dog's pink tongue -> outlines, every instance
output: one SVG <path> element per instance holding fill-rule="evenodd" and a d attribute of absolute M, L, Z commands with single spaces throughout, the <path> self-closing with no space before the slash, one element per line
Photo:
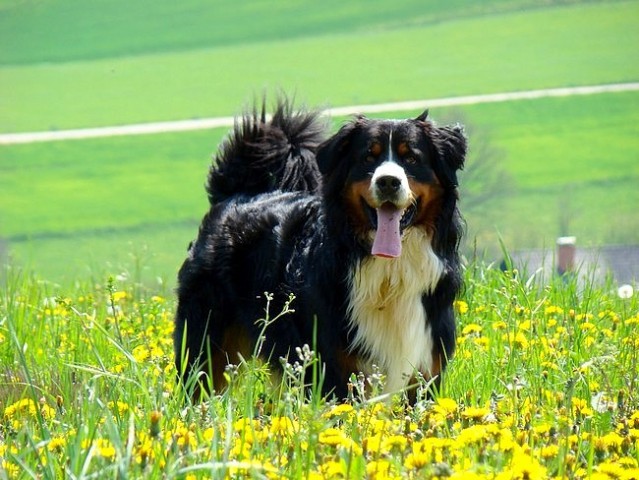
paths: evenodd
<path fill-rule="evenodd" d="M 377 228 L 372 248 L 372 255 L 391 258 L 400 257 L 402 249 L 401 243 L 400 224 L 401 216 L 402 212 L 394 206 L 389 204 L 383 204 L 377 211 Z"/>

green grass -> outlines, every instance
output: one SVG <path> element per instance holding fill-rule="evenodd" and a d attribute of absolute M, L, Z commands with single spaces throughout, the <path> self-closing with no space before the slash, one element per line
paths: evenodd
<path fill-rule="evenodd" d="M 479 208 L 461 202 L 467 211 L 470 237 L 478 236 L 480 248 L 487 246 L 495 254 L 499 233 L 509 248 L 551 246 L 558 235 L 576 235 L 580 245 L 635 244 L 639 242 L 639 218 L 636 207 L 639 203 L 639 193 L 635 187 L 639 181 L 639 138 L 636 127 L 639 94 L 600 95 L 584 98 L 547 99 L 465 107 L 461 115 L 477 130 L 475 138 L 470 131 L 471 157 L 474 140 L 480 148 L 486 142 L 495 153 L 497 161 L 510 176 L 509 194 Z"/>
<path fill-rule="evenodd" d="M 69 282 L 89 268 L 97 273 L 105 269 L 116 273 L 135 270 L 130 251 L 146 252 L 144 278 L 152 283 L 159 276 L 172 285 L 177 268 L 207 206 L 204 184 L 210 158 L 226 128 L 213 131 L 51 143 L 4 147 L 0 165 L 0 236 L 5 237 L 16 264 L 29 266 L 51 281 Z M 452 110 L 433 109 L 434 119 L 458 120 L 469 125 L 470 146 L 469 169 L 485 149 L 493 152 L 494 171 L 504 171 L 509 178 L 487 191 L 494 198 L 478 205 L 463 193 L 475 191 L 477 179 L 462 177 L 462 207 L 468 222 L 467 250 L 476 245 L 497 258 L 499 254 L 499 235 L 509 249 L 552 245 L 559 234 L 577 235 L 580 245 L 639 242 L 639 218 L 636 212 L 639 196 L 635 186 L 639 181 L 639 138 L 636 134 L 636 113 L 639 108 L 638 93 L 623 93 L 478 105 Z M 560 220 L 565 213 L 570 231 L 561 231 Z M 415 112 L 399 112 L 390 116 L 409 116 Z"/>
<path fill-rule="evenodd" d="M 174 302 L 162 291 L 146 288 L 131 280 L 79 277 L 74 287 L 61 288 L 10 272 L 0 292 L 0 474 L 5 478 L 111 477 L 184 479 L 199 478 L 375 478 L 528 479 L 563 478 L 630 479 L 639 476 L 639 346 L 635 332 L 639 319 L 639 296 L 621 299 L 614 290 L 558 279 L 545 286 L 525 277 L 471 264 L 466 272 L 464 297 L 456 304 L 459 320 L 457 353 L 445 375 L 443 387 L 432 403 L 422 396 L 426 390 L 423 384 L 415 408 L 404 408 L 399 397 L 387 403 L 372 400 L 381 385 L 373 378 L 373 390 L 363 391 L 355 378 L 352 400 L 341 407 L 307 396 L 303 380 L 289 368 L 282 389 L 266 387 L 269 373 L 249 358 L 237 373 L 229 373 L 231 385 L 227 391 L 193 407 L 176 384 L 171 337 Z M 313 357 L 288 359 L 312 369 L 317 361 Z"/>
<path fill-rule="evenodd" d="M 627 59 L 634 58 L 639 37 L 633 21 L 639 13 L 639 2 L 580 4 L 446 20 L 440 23 L 412 26 L 410 21 L 398 24 L 399 28 L 336 33 L 285 40 L 111 58 L 100 60 L 4 67 L 0 69 L 0 90 L 9 93 L 0 99 L 0 132 L 59 129 L 236 114 L 251 93 L 280 88 L 298 92 L 299 97 L 315 105 L 344 105 L 564 86 L 635 81 L 639 76 L 639 65 Z"/>
<path fill-rule="evenodd" d="M 462 17 L 484 15 L 536 7 L 538 3 L 530 0 L 490 0 L 479 3 L 466 0 L 438 2 L 405 1 L 399 4 L 391 4 L 382 0 L 356 0 L 349 2 L 328 0 L 320 4 L 311 2 L 302 3 L 290 0 L 234 3 L 220 1 L 208 2 L 189 0 L 180 2 L 139 0 L 133 3 L 123 0 L 95 3 L 87 10 L 85 3 L 77 0 L 63 0 L 33 4 L 5 0 L 0 6 L 0 64 L 21 64 L 51 62 L 65 62 L 103 57 L 118 57 L 208 47 L 233 45 L 338 33 L 343 31 L 358 32 L 386 30 L 405 25 L 423 25 Z M 554 4 L 567 3 L 554 0 Z"/>

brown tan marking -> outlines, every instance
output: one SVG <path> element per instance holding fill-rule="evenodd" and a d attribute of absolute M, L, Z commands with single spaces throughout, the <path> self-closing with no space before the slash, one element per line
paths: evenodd
<path fill-rule="evenodd" d="M 366 234 L 371 228 L 370 222 L 368 216 L 363 208 L 361 200 L 364 199 L 370 205 L 374 204 L 371 196 L 370 187 L 370 178 L 352 183 L 346 186 L 343 195 L 345 202 L 345 206 L 348 215 L 351 220 L 353 228 L 357 233 Z"/>
<path fill-rule="evenodd" d="M 419 206 L 412 223 L 421 226 L 431 233 L 434 231 L 435 220 L 441 211 L 442 205 L 441 200 L 443 189 L 435 176 L 435 181 L 430 184 L 426 184 L 418 182 L 410 178 L 408 179 L 409 185 L 415 201 Z"/>
<path fill-rule="evenodd" d="M 237 325 L 233 325 L 225 330 L 220 348 L 211 353 L 211 373 L 213 377 L 213 385 L 216 392 L 222 391 L 226 386 L 226 381 L 224 374 L 227 365 L 232 364 L 238 365 L 241 361 L 241 357 L 248 358 L 252 352 L 252 343 L 248 334 L 243 328 Z M 208 369 L 202 370 L 208 373 Z"/>

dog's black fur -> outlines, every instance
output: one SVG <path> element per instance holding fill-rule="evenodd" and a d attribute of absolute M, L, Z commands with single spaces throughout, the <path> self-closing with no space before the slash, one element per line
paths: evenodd
<path fill-rule="evenodd" d="M 417 322 L 428 351 L 418 353 L 425 361 L 415 368 L 429 378 L 439 376 L 455 349 L 453 302 L 461 286 L 458 247 L 463 226 L 457 208 L 457 172 L 463 165 L 467 143 L 460 127 L 437 127 L 425 114 L 413 120 L 387 121 L 356 117 L 328 139 L 319 112 L 294 110 L 289 101 L 280 101 L 272 118 L 267 121 L 264 110 L 245 115 L 222 145 L 209 172 L 207 190 L 211 206 L 179 272 L 178 299 L 174 339 L 177 368 L 184 380 L 199 372 L 212 375 L 210 383 L 217 392 L 225 386 L 224 368 L 252 354 L 262 326 L 255 321 L 265 316 L 265 291 L 273 295 L 269 314 L 276 315 L 293 293 L 292 311 L 267 327 L 262 354 L 278 369 L 280 359 L 304 344 L 315 346 L 324 367 L 323 391 L 345 399 L 349 376 L 374 364 L 398 369 L 384 373 L 397 376 L 389 384 L 405 386 L 408 380 L 402 345 L 415 349 L 399 335 L 390 348 L 374 346 L 376 336 L 403 329 L 404 322 Z M 398 318 L 404 310 L 400 302 L 382 319 L 385 324 L 397 322 L 397 328 L 372 323 L 364 327 L 366 308 L 382 310 L 353 295 L 353 289 L 370 284 L 381 288 L 379 296 L 392 295 L 393 278 L 367 279 L 362 277 L 390 265 L 372 262 L 397 262 L 401 260 L 371 257 L 371 231 L 376 230 L 375 210 L 381 202 L 400 202 L 390 193 L 380 201 L 370 181 L 378 166 L 390 160 L 401 167 L 397 175 L 410 185 L 410 204 L 403 212 L 401 227 L 403 239 L 415 236 L 407 233 L 418 228 L 426 250 L 434 252 L 433 267 L 423 266 L 427 287 L 418 292 L 419 320 Z M 399 275 L 414 264 L 392 270 Z"/>

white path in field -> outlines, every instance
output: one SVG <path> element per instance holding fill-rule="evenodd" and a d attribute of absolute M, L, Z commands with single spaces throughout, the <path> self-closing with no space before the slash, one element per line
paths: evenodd
<path fill-rule="evenodd" d="M 339 107 L 326 109 L 325 113 L 330 116 L 344 116 L 356 114 L 380 113 L 477 104 L 556 97 L 635 91 L 639 90 L 639 82 L 575 87 L 569 87 L 522 91 L 432 99 L 365 105 Z M 210 129 L 218 127 L 229 127 L 234 125 L 234 117 L 218 117 L 212 118 L 116 126 L 56 131 L 35 132 L 0 134 L 0 145 L 5 145 L 118 136 L 140 135 Z"/>

